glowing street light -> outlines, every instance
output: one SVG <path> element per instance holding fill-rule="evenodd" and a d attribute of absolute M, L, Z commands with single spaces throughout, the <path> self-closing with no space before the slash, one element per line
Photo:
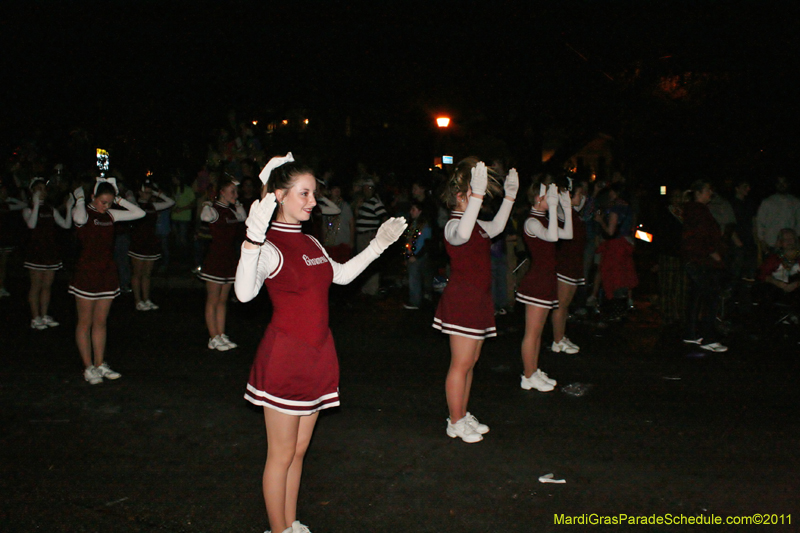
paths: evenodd
<path fill-rule="evenodd" d="M 446 128 L 448 127 L 450 122 L 450 118 L 445 116 L 441 116 L 443 117 L 437 117 L 436 119 L 436 123 L 439 128 Z"/>

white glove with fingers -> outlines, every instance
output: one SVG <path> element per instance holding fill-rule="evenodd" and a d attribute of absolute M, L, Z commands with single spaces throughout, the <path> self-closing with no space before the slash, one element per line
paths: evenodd
<path fill-rule="evenodd" d="M 486 192 L 488 181 L 488 175 L 486 165 L 482 162 L 478 162 L 476 166 L 471 169 L 471 174 L 470 187 L 473 194 L 483 196 Z"/>
<path fill-rule="evenodd" d="M 266 239 L 266 233 L 274 211 L 277 205 L 275 194 L 270 191 L 263 199 L 254 201 L 250 208 L 249 215 L 245 222 L 247 229 L 246 234 L 248 239 L 257 243 L 263 243 Z"/>
<path fill-rule="evenodd" d="M 504 187 L 505 196 L 506 196 L 512 199 L 515 199 L 519 189 L 519 179 L 517 171 L 515 168 L 511 168 L 505 180 Z"/>
<path fill-rule="evenodd" d="M 568 210 L 571 205 L 571 199 L 568 191 L 563 191 L 559 193 L 559 202 L 561 206 L 564 210 Z"/>
<path fill-rule="evenodd" d="M 377 231 L 376 237 L 370 243 L 370 247 L 380 255 L 404 233 L 408 225 L 404 217 L 395 217 L 389 219 L 382 224 Z"/>
<path fill-rule="evenodd" d="M 550 184 L 547 188 L 546 198 L 547 198 L 548 207 L 554 207 L 558 205 L 559 194 L 557 186 L 554 184 Z"/>
<path fill-rule="evenodd" d="M 85 194 L 84 190 L 82 186 L 77 187 L 73 192 L 73 196 L 74 196 L 76 200 L 83 199 L 85 199 Z"/>

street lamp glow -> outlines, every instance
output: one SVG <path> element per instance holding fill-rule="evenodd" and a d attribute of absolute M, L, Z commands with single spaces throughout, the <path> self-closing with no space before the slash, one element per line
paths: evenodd
<path fill-rule="evenodd" d="M 437 126 L 440 128 L 446 128 L 448 127 L 450 122 L 450 118 L 448 117 L 437 117 L 436 120 Z"/>

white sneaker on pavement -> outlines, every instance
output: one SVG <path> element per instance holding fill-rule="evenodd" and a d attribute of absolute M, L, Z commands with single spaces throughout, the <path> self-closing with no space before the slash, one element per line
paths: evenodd
<path fill-rule="evenodd" d="M 447 427 L 446 432 L 449 437 L 454 438 L 458 437 L 467 443 L 475 443 L 480 441 L 483 439 L 482 435 L 476 432 L 468 423 L 465 416 L 454 424 L 450 422 L 450 418 L 447 419 Z"/>
<path fill-rule="evenodd" d="M 135 307 L 137 311 L 148 311 L 149 309 L 145 301 L 140 301 L 136 303 Z"/>
<path fill-rule="evenodd" d="M 84 379 L 92 385 L 100 384 L 103 380 L 102 377 L 94 366 L 90 366 L 85 369 L 84 374 Z"/>
<path fill-rule="evenodd" d="M 48 329 L 47 328 L 47 326 L 43 321 L 42 317 L 37 317 L 31 320 L 31 329 L 42 330 Z"/>
<path fill-rule="evenodd" d="M 95 368 L 99 375 L 103 378 L 111 380 L 115 380 L 120 378 L 121 374 L 111 369 L 106 362 Z"/>
<path fill-rule="evenodd" d="M 560 341 L 552 343 L 551 350 L 552 352 L 557 353 L 562 352 L 568 354 L 574 354 L 579 352 L 579 347 L 570 342 L 567 337 L 563 337 Z"/>
<path fill-rule="evenodd" d="M 482 435 L 488 433 L 490 430 L 488 426 L 479 422 L 477 418 L 469 412 L 467 412 L 465 418 L 469 426 L 476 432 Z"/>
<path fill-rule="evenodd" d="M 548 392 L 554 390 L 554 385 L 552 385 L 541 377 L 540 373 L 537 369 L 528 379 L 523 374 L 521 377 L 521 389 L 528 390 L 535 389 L 541 392 Z"/>
<path fill-rule="evenodd" d="M 226 351 L 231 348 L 221 339 L 221 334 L 209 339 L 208 348 L 214 350 L 222 351 Z"/>
<path fill-rule="evenodd" d="M 235 343 L 230 340 L 226 334 L 221 334 L 220 337 L 221 341 L 228 346 L 228 349 L 233 349 L 238 347 L 238 344 Z"/>
<path fill-rule="evenodd" d="M 297 520 L 296 520 L 292 523 L 291 532 L 294 533 L 311 533 L 310 529 L 305 525 L 301 523 Z"/>
<path fill-rule="evenodd" d="M 540 369 L 537 369 L 536 374 L 544 381 L 555 387 L 557 385 L 557 381 L 549 377 L 547 373 L 546 373 Z"/>
<path fill-rule="evenodd" d="M 721 344 L 722 343 L 714 342 L 715 343 L 704 344 L 700 346 L 700 348 L 711 352 L 720 353 L 728 351 L 728 347 Z"/>
<path fill-rule="evenodd" d="M 157 310 L 161 307 L 152 302 L 151 300 L 146 300 L 145 303 L 147 306 L 149 310 Z"/>
<path fill-rule="evenodd" d="M 42 321 L 46 327 L 56 327 L 60 325 L 60 323 L 54 320 L 51 316 L 47 315 L 43 315 L 45 316 L 42 316 Z"/>

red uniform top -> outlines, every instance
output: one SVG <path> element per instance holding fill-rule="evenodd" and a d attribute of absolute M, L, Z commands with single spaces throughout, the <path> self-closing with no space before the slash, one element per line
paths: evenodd
<path fill-rule="evenodd" d="M 90 203 L 86 207 L 88 218 L 85 224 L 80 225 L 76 224 L 79 253 L 72 282 L 69 287 L 69 293 L 85 299 L 108 299 L 115 298 L 120 293 L 117 267 L 113 258 L 115 228 L 114 227 L 113 211 L 109 210 L 102 214 Z"/>
<path fill-rule="evenodd" d="M 139 205 L 145 212 L 145 216 L 133 222 L 131 232 L 131 241 L 128 255 L 131 257 L 144 260 L 154 261 L 160 259 L 161 246 L 158 237 L 155 232 L 158 216 L 158 212 L 152 202 L 146 202 Z"/>
<path fill-rule="evenodd" d="M 338 385 L 339 381 L 339 366 L 332 336 L 329 328 L 328 291 L 333 279 L 333 269 L 318 241 L 302 233 L 300 224 L 273 222 L 267 234 L 267 245 L 278 250 L 281 260 L 275 271 L 269 274 L 265 282 L 273 307 L 272 319 L 259 346 L 251 371 L 245 398 L 252 403 L 272 408 L 288 414 L 307 415 L 322 409 L 339 405 Z"/>
<path fill-rule="evenodd" d="M 26 250 L 24 267 L 33 270 L 57 270 L 63 267 L 60 255 L 60 249 L 57 243 L 57 227 L 52 206 L 46 205 L 39 205 L 38 216 L 35 228 L 31 230 L 30 237 Z"/>
<path fill-rule="evenodd" d="M 558 280 L 571 285 L 584 285 L 585 283 L 583 264 L 584 254 L 587 240 L 586 231 L 586 224 L 577 214 L 573 212 L 572 217 L 573 237 L 570 239 L 559 240 L 556 244 L 556 270 Z M 563 227 L 563 222 L 559 221 L 559 228 Z"/>
<path fill-rule="evenodd" d="M 211 241 L 202 269 L 198 277 L 203 280 L 221 284 L 234 283 L 241 245 L 245 234 L 245 224 L 237 218 L 237 214 L 233 205 L 226 205 L 218 201 L 213 205 L 217 215 L 216 219 L 209 222 Z"/>
<path fill-rule="evenodd" d="M 450 258 L 451 274 L 436 310 L 433 327 L 451 335 L 458 335 L 478 339 L 483 339 L 496 336 L 493 299 L 491 293 L 491 258 L 490 254 L 491 240 L 487 232 L 476 222 L 468 241 L 460 246 L 451 245 L 445 238 L 445 248 Z M 451 212 L 451 220 L 461 218 L 464 214 L 460 212 Z"/>
<path fill-rule="evenodd" d="M 524 239 L 530 253 L 531 266 L 520 283 L 515 299 L 525 304 L 551 309 L 558 308 L 558 303 L 556 269 L 556 243 L 543 240 L 525 232 Z M 548 218 L 546 213 L 532 209 L 530 218 L 537 219 L 546 229 L 548 226 Z"/>

